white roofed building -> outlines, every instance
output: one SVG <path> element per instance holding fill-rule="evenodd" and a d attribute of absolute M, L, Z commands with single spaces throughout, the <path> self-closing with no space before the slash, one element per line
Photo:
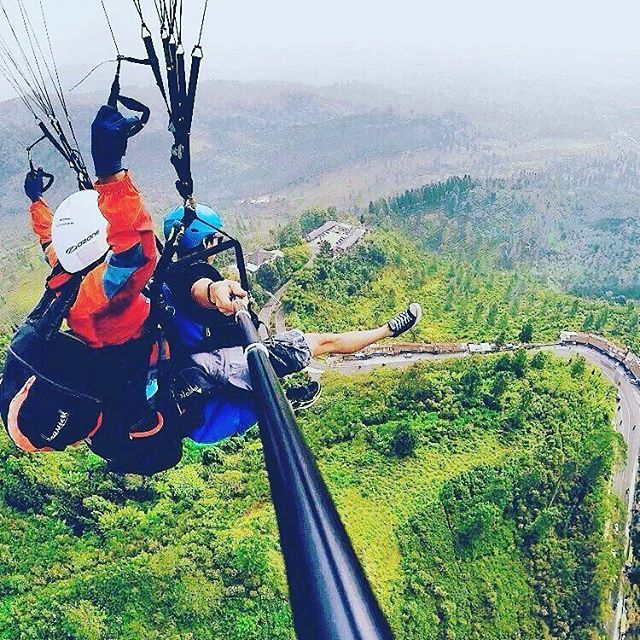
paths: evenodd
<path fill-rule="evenodd" d="M 318 228 L 314 230 L 307 234 L 306 239 L 308 243 L 320 242 L 324 241 L 324 237 L 338 224 L 336 221 L 328 221 Z"/>
<path fill-rule="evenodd" d="M 334 248 L 334 254 L 339 255 L 345 254 L 349 251 L 362 239 L 366 232 L 365 228 L 353 228 L 347 236 L 337 242 Z"/>
<path fill-rule="evenodd" d="M 353 248 L 362 238 L 365 234 L 367 230 L 362 227 L 357 227 L 348 223 L 332 221 L 328 221 L 318 228 L 307 234 L 306 239 L 309 244 L 317 246 L 326 242 L 331 248 L 335 256 L 343 255 Z"/>
<path fill-rule="evenodd" d="M 246 268 L 248 272 L 255 273 L 265 264 L 270 263 L 279 258 L 284 257 L 283 251 L 275 250 L 270 251 L 261 249 L 247 257 L 246 261 Z"/>

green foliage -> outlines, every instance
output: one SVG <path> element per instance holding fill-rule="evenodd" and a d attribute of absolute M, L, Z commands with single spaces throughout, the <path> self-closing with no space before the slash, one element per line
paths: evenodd
<path fill-rule="evenodd" d="M 377 275 L 380 268 L 385 265 L 387 259 L 383 250 L 377 244 L 363 244 L 341 259 L 335 260 L 331 251 L 323 242 L 318 256 L 310 268 L 302 271 L 293 281 L 283 303 L 286 311 L 306 317 L 314 315 L 317 302 L 323 305 L 342 306 L 343 313 L 348 313 L 350 299 L 364 291 Z M 307 296 L 306 292 L 315 289 L 318 293 L 321 289 L 326 301 L 321 301 L 321 296 L 315 297 Z M 326 330 L 334 331 L 337 327 Z"/>
<path fill-rule="evenodd" d="M 368 443 L 377 451 L 388 457 L 405 458 L 411 455 L 415 449 L 417 437 L 411 424 L 411 422 L 384 422 L 381 424 L 373 424 L 365 433 L 366 438 Z M 371 420 L 371 416 L 367 419 Z"/>
<path fill-rule="evenodd" d="M 537 639 L 549 636 L 566 640 L 591 637 L 599 627 L 600 609 L 624 554 L 604 522 L 612 514 L 606 493 L 618 442 L 611 425 L 615 393 L 599 375 L 576 381 L 569 366 L 546 354 L 535 365 L 525 356 L 499 356 L 431 366 L 416 366 L 404 374 L 383 370 L 359 378 L 331 377 L 328 394 L 302 424 L 342 510 L 359 509 L 359 515 L 346 517 L 355 544 L 373 575 L 387 576 L 387 583 L 402 585 L 389 599 L 398 605 L 387 609 L 400 638 Z M 391 433 L 409 424 L 416 441 L 410 457 L 395 460 L 388 447 Z M 501 390 L 501 407 L 487 407 L 480 400 L 498 386 Z M 379 544 L 384 535 L 380 556 L 388 559 L 384 568 L 367 557 L 367 550 Z M 375 583 L 378 593 L 386 604 L 384 581 Z M 393 523 L 393 534 L 380 530 L 382 523 Z M 468 388 L 472 388 L 477 400 L 469 407 Z M 399 568 L 393 561 L 400 554 Z"/>
<path fill-rule="evenodd" d="M 134 476 L 121 477 L 106 473 L 103 463 L 83 450 L 37 457 L 18 454 L 3 436 L 1 443 L 0 563 L 3 569 L 0 579 L 0 638 L 58 639 L 64 637 L 109 639 L 258 638 L 291 638 L 291 624 L 282 564 L 278 556 L 277 532 L 268 500 L 268 487 L 262 466 L 261 449 L 254 435 L 210 450 L 189 450 L 181 467 L 146 481 Z M 35 490 L 39 500 L 15 500 L 15 488 L 27 477 L 30 483 L 23 491 Z M 215 462 L 204 453 L 219 452 Z"/>
<path fill-rule="evenodd" d="M 538 351 L 533 356 L 530 363 L 533 368 L 540 370 L 544 368 L 548 360 L 547 355 L 542 351 Z"/>
<path fill-rule="evenodd" d="M 596 204 L 606 200 L 610 211 L 620 213 L 632 210 L 636 190 L 620 181 L 627 167 L 635 162 L 623 153 L 614 157 L 566 162 L 540 173 L 524 171 L 510 179 L 475 180 L 468 176 L 454 176 L 445 181 L 428 184 L 390 199 L 371 203 L 368 210 L 370 220 L 401 230 L 424 248 L 461 260 L 479 259 L 496 267 L 537 273 L 543 282 L 552 282 L 566 291 L 580 295 L 600 297 L 623 304 L 629 299 L 640 300 L 640 279 L 638 275 L 638 236 L 633 216 L 602 218 L 602 208 Z M 574 186 L 569 191 L 558 186 L 564 180 Z"/>
<path fill-rule="evenodd" d="M 4 367 L 5 358 L 6 350 L 9 344 L 11 339 L 9 335 L 4 333 L 0 333 L 0 367 Z"/>
<path fill-rule="evenodd" d="M 301 214 L 300 218 L 284 225 L 279 226 L 272 234 L 276 245 L 280 248 L 296 247 L 304 242 L 304 237 L 311 231 L 321 226 L 326 222 L 332 219 L 336 219 L 338 215 L 337 211 L 333 206 L 326 209 L 314 208 L 306 210 Z"/>
<path fill-rule="evenodd" d="M 298 326 L 309 331 L 336 331 L 380 325 L 409 302 L 418 301 L 423 307 L 423 319 L 420 325 L 407 335 L 407 339 L 420 342 L 497 341 L 503 344 L 531 337 L 537 342 L 556 341 L 562 330 L 593 330 L 640 351 L 640 326 L 637 306 L 632 303 L 622 305 L 594 299 L 577 297 L 547 289 L 530 277 L 518 272 L 500 271 L 479 261 L 472 263 L 459 262 L 424 252 L 405 237 L 390 231 L 374 231 L 352 254 L 336 259 L 322 257 L 296 277 L 284 302 L 291 326 Z M 530 319 L 523 325 L 523 317 Z"/>
<path fill-rule="evenodd" d="M 518 336 L 520 343 L 527 344 L 532 342 L 533 336 L 534 331 L 532 322 L 528 319 L 524 324 Z"/>
<path fill-rule="evenodd" d="M 389 219 L 398 218 L 402 219 L 441 207 L 444 207 L 448 217 L 454 217 L 458 211 L 461 198 L 478 183 L 466 174 L 464 177 L 453 176 L 444 181 L 426 185 L 420 188 L 408 190 L 402 194 L 389 199 L 382 199 L 369 204 L 368 213 L 371 220 L 378 223 Z"/>
<path fill-rule="evenodd" d="M 586 363 L 585 358 L 579 355 L 572 361 L 571 368 L 571 375 L 575 378 L 579 378 L 583 376 L 586 370 Z"/>
<path fill-rule="evenodd" d="M 404 372 L 382 370 L 363 376 L 329 376 L 319 403 L 299 420 L 363 564 L 399 640 L 454 638 L 540 640 L 546 627 L 555 639 L 587 637 L 598 625 L 600 597 L 611 581 L 610 563 L 621 561 L 621 551 L 613 545 L 604 522 L 612 515 L 605 496 L 618 442 L 610 425 L 616 396 L 599 376 L 572 377 L 571 365 L 546 355 L 544 366 L 535 368 L 528 359 L 521 378 L 516 375 L 516 356 L 497 356 L 414 367 Z M 284 640 L 293 638 L 285 580 L 260 444 L 254 431 L 211 448 L 189 447 L 180 467 L 150 479 L 108 474 L 102 462 L 81 448 L 63 454 L 31 456 L 18 453 L 3 434 L 0 438 L 0 639 L 196 640 Z M 489 408 L 482 400 L 493 390 L 500 389 L 501 406 Z M 516 411 L 522 418 L 516 427 L 505 424 Z"/>
<path fill-rule="evenodd" d="M 298 245 L 304 241 L 299 223 L 297 220 L 279 227 L 274 233 L 274 236 L 276 243 L 280 248 L 291 247 Z"/>
<path fill-rule="evenodd" d="M 337 218 L 337 210 L 333 207 L 329 207 L 327 210 L 316 208 L 309 209 L 304 211 L 301 216 L 300 221 L 301 230 L 304 235 L 306 235 L 315 229 L 318 228 L 328 221 Z"/>
<path fill-rule="evenodd" d="M 620 446 L 611 426 L 616 394 L 599 375 L 587 375 L 583 359 L 564 363 L 541 351 L 529 357 L 525 351 L 415 367 L 403 372 L 382 370 L 363 376 L 326 376 L 323 398 L 299 420 L 363 564 L 399 640 L 538 640 L 545 637 L 568 640 L 596 638 L 623 553 L 612 522 L 618 517 L 607 487 Z M 102 462 L 81 448 L 64 454 L 31 456 L 19 454 L 4 434 L 0 435 L 0 640 L 81 640 L 285 640 L 293 638 L 286 584 L 261 450 L 255 431 L 208 449 L 189 447 L 181 466 L 149 480 L 107 474 Z M 547 292 L 525 276 L 421 254 L 412 243 L 394 233 L 378 232 L 348 255 L 335 261 L 328 251 L 296 276 L 285 304 L 292 321 L 306 328 L 336 330 L 381 323 L 411 299 L 423 303 L 425 321 L 407 337 L 416 340 L 517 340 L 524 316 L 535 322 L 536 340 L 554 339 L 559 331 L 586 322 L 621 340 L 637 342 L 637 325 L 629 321 L 636 309 Z M 276 288 L 308 260 L 307 247 L 289 247 L 272 274 Z M 461 204 L 446 200 L 452 211 Z"/>
<path fill-rule="evenodd" d="M 311 256 L 308 245 L 305 243 L 289 247 L 283 249 L 284 257 L 264 265 L 254 274 L 250 274 L 250 283 L 253 296 L 259 306 L 263 306 L 268 300 L 280 287 L 291 279 L 293 275 L 307 263 Z"/>

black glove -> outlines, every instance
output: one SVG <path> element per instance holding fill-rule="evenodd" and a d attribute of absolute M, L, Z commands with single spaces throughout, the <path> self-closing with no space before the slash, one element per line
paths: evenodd
<path fill-rule="evenodd" d="M 92 125 L 92 152 L 95 168 L 95 172 L 98 177 L 114 175 L 123 169 L 122 160 L 126 153 L 129 138 L 135 135 L 141 130 L 143 125 L 139 117 L 125 117 L 115 108 L 104 104 L 100 109 Z"/>
<path fill-rule="evenodd" d="M 42 167 L 41 167 L 36 170 L 32 170 L 27 173 L 24 184 L 24 189 L 27 196 L 34 202 L 38 201 L 42 196 L 45 190 L 44 180 L 45 178 L 45 173 Z"/>

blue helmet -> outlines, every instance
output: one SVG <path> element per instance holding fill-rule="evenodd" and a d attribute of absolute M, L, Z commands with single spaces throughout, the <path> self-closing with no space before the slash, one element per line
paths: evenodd
<path fill-rule="evenodd" d="M 178 248 L 183 251 L 190 251 L 200 246 L 204 238 L 215 233 L 224 226 L 219 214 L 211 208 L 205 205 L 198 204 L 196 207 L 196 217 L 190 225 L 186 228 Z M 164 222 L 164 231 L 165 239 L 168 238 L 175 222 L 183 220 L 184 214 L 184 206 L 177 208 L 166 215 Z"/>

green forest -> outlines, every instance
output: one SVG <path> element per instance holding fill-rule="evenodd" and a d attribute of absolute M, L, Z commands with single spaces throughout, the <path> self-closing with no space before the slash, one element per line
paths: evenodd
<path fill-rule="evenodd" d="M 614 157 L 581 158 L 578 162 L 558 161 L 541 172 L 521 170 L 507 179 L 477 179 L 468 175 L 451 177 L 442 181 L 407 190 L 400 194 L 370 202 L 365 216 L 371 225 L 387 224 L 401 229 L 428 250 L 458 258 L 488 260 L 499 268 L 526 268 L 547 285 L 573 293 L 617 301 L 640 298 L 640 287 L 637 221 L 633 213 L 637 208 L 637 156 L 622 153 Z"/>
<path fill-rule="evenodd" d="M 174 0 L 0 1 L 0 165 L 0 410 L 6 424 L 0 424 L 0 640 L 629 640 L 640 637 L 640 113 L 636 56 L 639 7 L 586 3 L 516 3 L 494 8 L 482 2 L 328 3 L 221 3 Z M 596 334 L 613 342 L 563 335 L 564 331 Z"/>
<path fill-rule="evenodd" d="M 564 362 L 544 352 L 515 351 L 486 357 L 418 364 L 403 370 L 384 369 L 357 375 L 324 374 L 322 399 L 298 419 L 382 606 L 399 640 L 589 640 L 602 639 L 623 554 L 624 509 L 610 490 L 610 476 L 625 454 L 624 444 L 612 427 L 617 394 L 602 375 L 580 358 Z M 107 473 L 104 462 L 81 447 L 59 455 L 24 455 L 1 433 L 0 441 L 0 640 L 293 640 L 284 568 L 257 428 L 211 448 L 188 444 L 180 466 L 149 479 Z M 417 341 L 491 341 L 506 343 L 555 341 L 562 329 L 582 329 L 606 335 L 639 349 L 637 305 L 582 298 L 546 289 L 533 277 L 480 260 L 467 261 L 431 253 L 384 223 L 351 253 L 336 260 L 325 244 L 313 262 L 301 236 L 337 212 L 312 210 L 273 234 L 286 256 L 252 278 L 254 287 L 262 300 L 294 275 L 284 304 L 288 324 L 308 330 L 343 330 L 383 323 L 409 301 L 421 302 L 425 319 L 406 339 Z"/>
<path fill-rule="evenodd" d="M 407 335 L 409 340 L 430 342 L 491 341 L 504 344 L 508 342 L 556 342 L 562 329 L 583 330 L 607 336 L 640 351 L 640 310 L 634 301 L 619 303 L 570 295 L 543 287 L 536 279 L 519 270 L 500 270 L 483 261 L 466 262 L 425 252 L 399 232 L 390 230 L 377 230 L 369 234 L 368 240 L 349 255 L 335 260 L 326 245 L 314 263 L 297 275 L 284 301 L 289 325 L 302 327 L 307 330 L 336 331 L 381 324 L 409 302 L 417 301 L 422 305 L 424 318 L 420 325 Z M 526 340 L 519 340 L 526 325 L 531 326 Z"/>
<path fill-rule="evenodd" d="M 415 367 L 402 373 L 384 370 L 364 376 L 327 376 L 324 397 L 300 422 L 368 574 L 398 637 L 411 640 L 539 638 L 585 639 L 600 631 L 608 606 L 606 597 L 622 557 L 611 523 L 619 514 L 608 489 L 609 476 L 622 448 L 612 428 L 615 391 L 579 359 L 567 364 L 544 354 L 517 354 Z M 4 640 L 188 640 L 281 640 L 293 638 L 282 562 L 257 430 L 210 448 L 189 447 L 181 466 L 151 479 L 108 474 L 102 462 L 81 448 L 61 455 L 22 456 L 3 434 L 0 447 L 0 637 Z"/>

